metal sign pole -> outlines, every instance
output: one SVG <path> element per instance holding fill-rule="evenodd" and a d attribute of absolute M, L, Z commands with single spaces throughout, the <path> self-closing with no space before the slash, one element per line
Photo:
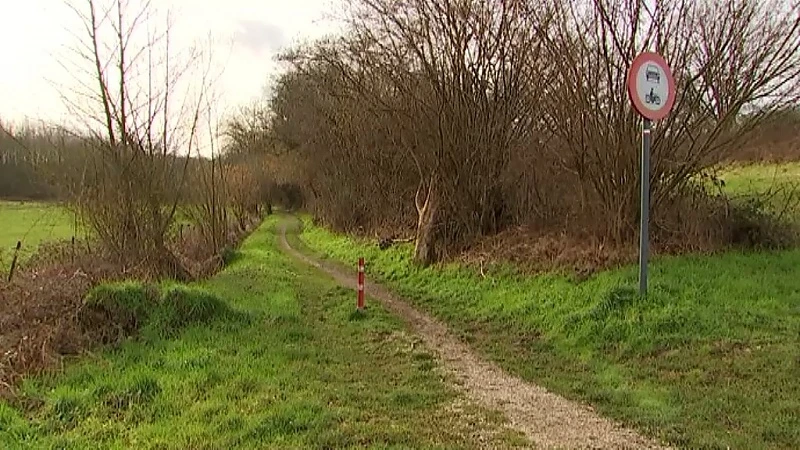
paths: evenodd
<path fill-rule="evenodd" d="M 628 94 L 634 108 L 644 119 L 642 127 L 641 181 L 640 244 L 639 260 L 640 270 L 640 295 L 644 297 L 647 293 L 648 281 L 649 232 L 650 182 L 651 121 L 660 120 L 667 116 L 674 105 L 676 94 L 675 82 L 670 69 L 663 57 L 653 52 L 645 52 L 636 57 L 629 68 L 627 84 Z"/>
<path fill-rule="evenodd" d="M 640 295 L 645 296 L 647 292 L 648 280 L 648 271 L 647 273 L 649 246 L 649 220 L 650 180 L 649 181 L 650 172 L 651 119 L 644 118 L 642 132 L 641 180 L 641 192 L 640 196 L 641 202 L 640 225 L 640 246 L 639 259 L 640 271 L 639 275 L 640 285 Z"/>

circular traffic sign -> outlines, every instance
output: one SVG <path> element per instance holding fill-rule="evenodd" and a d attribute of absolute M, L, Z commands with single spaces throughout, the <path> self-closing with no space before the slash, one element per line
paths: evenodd
<path fill-rule="evenodd" d="M 676 95 L 674 79 L 669 67 L 663 57 L 656 53 L 646 51 L 635 58 L 629 70 L 627 82 L 628 93 L 635 109 L 644 117 L 651 120 L 659 120 L 665 117 L 673 107 Z"/>

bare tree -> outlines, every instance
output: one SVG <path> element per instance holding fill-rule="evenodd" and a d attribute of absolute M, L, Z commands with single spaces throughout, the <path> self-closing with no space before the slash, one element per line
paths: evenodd
<path fill-rule="evenodd" d="M 511 154 L 531 132 L 539 114 L 537 97 L 543 90 L 546 66 L 538 60 L 542 46 L 534 37 L 534 31 L 549 20 L 548 14 L 538 14 L 524 2 L 409 0 L 398 2 L 365 0 L 352 3 L 348 18 L 352 32 L 344 41 L 308 55 L 310 59 L 325 62 L 338 79 L 338 85 L 382 124 L 387 139 L 413 162 L 418 178 L 415 200 L 418 218 L 415 258 L 425 265 L 436 260 L 438 241 L 458 243 L 480 234 L 497 231 L 507 219 L 508 210 L 502 190 L 503 179 Z M 350 121 L 355 116 L 348 111 Z"/>
<path fill-rule="evenodd" d="M 83 34 L 77 36 L 70 58 L 62 62 L 65 68 L 76 75 L 77 88 L 62 94 L 75 116 L 84 118 L 84 124 L 94 134 L 88 141 L 94 150 L 94 158 L 89 162 L 92 184 L 73 195 L 78 207 L 106 249 L 122 263 L 151 274 L 187 278 L 189 274 L 168 247 L 166 239 L 181 200 L 190 155 L 196 151 L 198 136 L 209 79 L 210 67 L 197 67 L 198 54 L 194 49 L 185 55 L 176 54 L 171 46 L 171 15 L 159 17 L 150 1 L 135 6 L 126 0 L 86 0 L 68 4 L 83 26 Z M 187 81 L 199 71 L 199 81 Z M 164 28 L 153 25 L 165 19 Z"/>

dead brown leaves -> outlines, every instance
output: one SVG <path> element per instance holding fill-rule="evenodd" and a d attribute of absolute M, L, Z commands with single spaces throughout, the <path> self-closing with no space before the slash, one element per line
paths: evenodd
<path fill-rule="evenodd" d="M 0 318 L 0 396 L 12 395 L 12 387 L 23 374 L 37 374 L 57 364 L 63 356 L 78 354 L 87 347 L 87 340 L 76 319 L 83 296 L 97 280 L 105 278 L 103 264 L 85 260 L 80 263 L 54 264 L 20 272 L 13 282 L 0 285 L 0 302 L 2 308 Z"/>
<path fill-rule="evenodd" d="M 571 234 L 555 231 L 543 231 L 536 227 L 519 226 L 509 229 L 496 235 L 483 238 L 462 254 L 460 259 L 472 265 L 484 266 L 499 262 L 512 263 L 525 272 L 534 273 L 548 271 L 572 271 L 579 277 L 584 277 L 603 269 L 615 267 L 635 261 L 636 251 L 635 246 L 604 242 L 596 237 L 589 235 Z"/>

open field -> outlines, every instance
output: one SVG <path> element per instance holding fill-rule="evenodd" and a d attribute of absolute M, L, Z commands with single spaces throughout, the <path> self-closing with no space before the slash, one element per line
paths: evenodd
<path fill-rule="evenodd" d="M 17 241 L 22 241 L 23 245 L 19 255 L 22 261 L 35 252 L 42 242 L 70 239 L 74 235 L 79 238 L 83 237 L 81 229 L 76 236 L 74 215 L 61 206 L 51 203 L 6 201 L 0 200 L 0 267 L 7 267 L 11 260 Z M 176 231 L 182 226 L 190 226 L 191 223 L 182 209 L 177 209 L 174 227 Z"/>
<path fill-rule="evenodd" d="M 70 239 L 73 235 L 73 216 L 57 205 L 45 203 L 27 202 L 14 202 L 0 201 L 0 264 L 10 263 L 17 241 L 22 241 L 23 245 L 21 252 L 23 258 L 32 254 L 38 247 L 40 243 L 51 240 Z"/>
<path fill-rule="evenodd" d="M 725 182 L 725 191 L 731 194 L 743 194 L 764 192 L 772 188 L 784 187 L 796 184 L 800 184 L 800 163 L 786 163 L 782 164 L 761 164 L 739 165 L 723 169 L 721 173 L 721 177 Z"/>
<path fill-rule="evenodd" d="M 789 218 L 800 223 L 800 163 L 794 163 L 772 164 L 758 164 L 738 165 L 727 167 L 721 170 L 720 177 L 724 182 L 723 192 L 736 200 L 749 199 L 761 199 L 767 209 L 779 214 L 783 218 Z"/>
<path fill-rule="evenodd" d="M 411 246 L 400 246 L 381 252 L 374 243 L 332 234 L 307 222 L 302 238 L 308 246 L 324 256 L 351 264 L 360 256 L 366 257 L 368 274 L 382 280 L 460 332 L 464 339 L 510 372 L 543 385 L 567 397 L 591 402 L 600 411 L 680 446 L 715 448 L 797 448 L 800 444 L 800 250 L 766 253 L 729 253 L 720 255 L 659 258 L 651 267 L 651 294 L 641 300 L 636 291 L 637 269 L 632 267 L 606 272 L 580 283 L 554 274 L 523 278 L 507 267 L 495 266 L 484 279 L 476 271 L 454 265 L 420 270 L 411 261 Z"/>
<path fill-rule="evenodd" d="M 0 447 L 117 448 L 352 448 L 470 448 L 478 433 L 496 438 L 501 446 L 508 447 L 521 442 L 519 437 L 500 427 L 501 418 L 464 403 L 443 380 L 430 354 L 414 342 L 397 320 L 375 305 L 365 317 L 354 316 L 352 291 L 334 287 L 331 282 L 277 253 L 272 220 L 248 238 L 229 268 L 200 286 L 245 316 L 188 327 L 171 340 L 146 333 L 139 339 L 72 363 L 59 375 L 26 380 L 22 388 L 24 410 L 0 403 Z"/>

